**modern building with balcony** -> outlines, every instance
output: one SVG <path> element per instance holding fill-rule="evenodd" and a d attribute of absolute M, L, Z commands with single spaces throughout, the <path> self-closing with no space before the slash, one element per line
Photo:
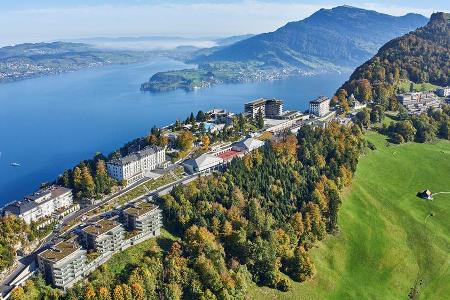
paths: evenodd
<path fill-rule="evenodd" d="M 83 242 L 84 246 L 89 250 L 93 250 L 100 254 L 109 252 L 113 252 L 121 249 L 123 243 L 125 231 L 121 223 L 111 219 L 102 219 L 89 225 L 81 230 L 81 235 Z"/>
<path fill-rule="evenodd" d="M 162 213 L 158 206 L 148 202 L 143 201 L 138 203 L 133 204 L 129 207 L 124 209 L 122 212 L 125 227 L 130 231 L 133 231 L 137 233 L 133 242 L 139 241 L 142 239 L 146 239 L 150 237 L 157 236 L 160 234 L 160 229 L 162 226 Z"/>
<path fill-rule="evenodd" d="M 65 290 L 71 287 L 79 280 L 83 278 L 86 265 L 87 265 L 87 260 L 86 255 L 87 251 L 82 248 L 73 238 L 69 240 L 63 241 L 56 244 L 50 248 L 38 254 L 37 258 L 39 267 L 47 282 L 58 288 Z"/>

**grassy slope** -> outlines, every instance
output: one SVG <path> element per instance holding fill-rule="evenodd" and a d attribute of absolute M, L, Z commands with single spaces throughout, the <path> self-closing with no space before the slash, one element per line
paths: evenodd
<path fill-rule="evenodd" d="M 434 201 L 421 200 L 415 196 L 418 191 L 428 188 L 433 192 L 450 191 L 450 142 L 442 141 L 435 145 L 423 144 L 410 144 L 386 147 L 384 136 L 369 132 L 367 137 L 377 145 L 377 150 L 370 152 L 360 161 L 351 190 L 345 195 L 339 221 L 341 231 L 337 236 L 329 238 L 311 252 L 318 271 L 314 279 L 302 284 L 295 283 L 293 292 L 283 293 L 265 288 L 254 288 L 251 297 L 255 299 L 407 299 L 410 288 L 415 285 L 420 288 L 420 299 L 446 299 L 450 293 L 450 194 L 436 195 Z M 425 219 L 431 212 L 435 213 L 433 217 Z"/>
<path fill-rule="evenodd" d="M 130 266 L 135 266 L 140 264 L 145 256 L 147 251 L 153 247 L 153 246 L 158 245 L 164 249 L 162 250 L 168 250 L 173 240 L 177 240 L 178 239 L 167 231 L 162 228 L 160 237 L 150 239 L 129 248 L 124 251 L 118 253 L 114 255 L 106 264 L 109 270 L 110 270 L 116 275 L 122 275 L 129 270 Z"/>

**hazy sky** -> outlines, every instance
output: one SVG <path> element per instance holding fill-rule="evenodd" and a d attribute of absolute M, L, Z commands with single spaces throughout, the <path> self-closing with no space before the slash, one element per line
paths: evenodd
<path fill-rule="evenodd" d="M 395 15 L 401 15 L 411 12 L 420 13 L 428 17 L 433 11 L 450 11 L 450 1 L 446 0 L 382 0 L 370 2 L 347 0 L 346 2 L 329 0 L 308 1 L 270 0 L 208 0 L 165 0 L 38 0 L 0 0 L 0 45 L 72 38 L 81 38 L 97 36 L 132 36 L 155 35 L 204 36 L 219 36 L 272 31 L 288 22 L 305 18 L 320 8 L 329 8 L 344 4 L 371 9 Z"/>

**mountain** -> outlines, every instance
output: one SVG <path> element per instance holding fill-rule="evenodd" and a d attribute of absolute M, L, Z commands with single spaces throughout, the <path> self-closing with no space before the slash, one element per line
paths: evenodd
<path fill-rule="evenodd" d="M 309 17 L 303 20 L 289 23 L 273 32 L 265 33 L 249 37 L 227 46 L 211 48 L 198 51 L 187 62 L 199 64 L 197 71 L 185 71 L 157 74 L 141 87 L 145 90 L 156 91 L 163 91 L 182 86 L 188 90 L 211 85 L 216 83 L 241 81 L 274 79 L 293 74 L 314 74 L 333 71 L 350 71 L 374 55 L 382 45 L 391 39 L 404 34 L 426 24 L 429 19 L 417 14 L 409 14 L 399 17 L 392 16 L 374 11 L 347 6 L 340 6 L 332 9 L 321 9 Z M 160 78 L 170 83 L 170 88 L 160 82 Z M 173 84 L 179 80 L 183 81 L 183 85 Z M 186 73 L 190 77 L 183 77 Z"/>
<path fill-rule="evenodd" d="M 370 58 L 384 43 L 395 37 L 399 36 L 426 24 L 427 20 L 424 16 L 413 14 L 397 17 L 368 10 L 346 6 L 340 6 L 332 9 L 321 9 L 309 17 L 303 20 L 289 23 L 275 31 L 254 36 L 214 52 L 206 56 L 201 55 L 194 58 L 194 62 L 231 61 L 262 61 L 265 66 L 282 67 L 293 67 L 308 70 L 322 68 L 332 65 L 339 67 L 351 68 Z"/>
<path fill-rule="evenodd" d="M 432 15 L 427 25 L 405 35 L 394 39 L 386 43 L 378 52 L 375 56 L 356 69 L 342 88 L 346 90 L 348 95 L 352 93 L 360 100 L 368 100 L 369 97 L 373 96 L 375 100 L 380 100 L 381 95 L 387 92 L 392 96 L 401 83 L 405 81 L 410 81 L 416 83 L 429 83 L 440 86 L 450 86 L 450 14 L 440 12 Z"/>

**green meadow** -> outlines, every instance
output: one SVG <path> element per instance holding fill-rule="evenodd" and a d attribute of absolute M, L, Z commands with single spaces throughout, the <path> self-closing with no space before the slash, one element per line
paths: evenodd
<path fill-rule="evenodd" d="M 429 189 L 433 192 L 450 192 L 450 141 L 441 141 L 436 144 L 426 144 L 410 143 L 402 145 L 387 145 L 385 137 L 376 133 L 368 132 L 366 137 L 377 146 L 377 150 L 369 151 L 360 161 L 351 188 L 345 192 L 339 218 L 339 233 L 318 244 L 311 252 L 317 270 L 314 278 L 304 283 L 294 283 L 293 291 L 285 293 L 266 288 L 255 287 L 250 295 L 251 299 L 409 299 L 450 299 L 450 194 L 437 194 L 432 201 L 420 199 L 416 195 L 420 190 Z"/>

